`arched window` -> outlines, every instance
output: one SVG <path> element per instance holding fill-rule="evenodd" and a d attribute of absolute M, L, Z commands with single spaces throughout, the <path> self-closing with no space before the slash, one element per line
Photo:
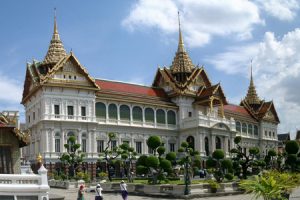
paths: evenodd
<path fill-rule="evenodd" d="M 165 118 L 165 114 L 164 110 L 160 109 L 159 108 L 156 112 L 156 115 L 157 123 L 161 124 L 165 124 L 166 123 Z"/>
<path fill-rule="evenodd" d="M 61 137 L 59 132 L 56 132 L 55 135 L 55 150 L 54 148 L 55 152 L 60 152 L 60 139 Z"/>
<path fill-rule="evenodd" d="M 242 132 L 243 134 L 247 134 L 247 124 L 246 123 L 242 123 Z"/>
<path fill-rule="evenodd" d="M 132 115 L 133 113 L 133 121 L 141 121 L 139 122 L 143 121 L 142 110 L 143 109 L 137 106 L 136 106 L 134 107 L 133 108 L 132 113 L 133 111 Z"/>
<path fill-rule="evenodd" d="M 121 105 L 120 108 L 120 118 L 121 120 L 125 120 L 129 121 L 130 119 L 130 110 L 129 106 L 125 105 Z"/>
<path fill-rule="evenodd" d="M 205 137 L 205 148 L 206 156 L 209 156 L 209 141 L 207 137 Z"/>
<path fill-rule="evenodd" d="M 117 106 L 114 104 L 110 104 L 108 108 L 109 112 L 108 111 L 109 115 L 109 119 L 115 119 L 116 121 L 117 117 Z"/>
<path fill-rule="evenodd" d="M 189 149 L 190 148 L 194 149 L 194 141 L 195 141 L 193 136 L 188 136 L 186 140 L 189 145 Z"/>
<path fill-rule="evenodd" d="M 241 123 L 237 121 L 236 124 L 236 130 L 237 132 L 241 132 Z"/>
<path fill-rule="evenodd" d="M 216 142 L 215 140 L 216 144 L 216 149 L 221 149 L 221 139 L 218 137 L 216 137 Z"/>
<path fill-rule="evenodd" d="M 172 125 L 176 125 L 176 116 L 174 111 L 170 110 L 167 112 L 167 116 L 168 124 Z"/>
<path fill-rule="evenodd" d="M 252 124 L 248 124 L 248 132 L 251 136 L 253 133 L 253 128 Z"/>
<path fill-rule="evenodd" d="M 146 122 L 150 122 L 154 123 L 154 110 L 151 108 L 146 108 L 145 111 L 145 120 Z"/>
<path fill-rule="evenodd" d="M 96 108 L 96 117 L 99 118 L 106 118 L 106 106 L 105 104 L 101 102 L 97 102 L 95 106 Z"/>
<path fill-rule="evenodd" d="M 258 126 L 256 125 L 254 125 L 254 135 L 258 136 Z"/>

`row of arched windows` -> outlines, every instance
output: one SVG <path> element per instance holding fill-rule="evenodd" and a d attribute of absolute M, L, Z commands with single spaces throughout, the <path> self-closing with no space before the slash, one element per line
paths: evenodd
<path fill-rule="evenodd" d="M 159 109 L 155 110 L 149 107 L 144 109 L 146 110 L 144 112 L 145 122 L 149 122 L 154 123 L 154 113 L 155 111 L 156 113 L 156 122 L 160 124 L 165 124 L 167 123 L 172 125 L 176 125 L 176 115 L 174 111 L 172 110 L 167 111 L 167 114 L 163 109 Z M 108 118 L 110 119 L 117 120 L 118 118 L 118 112 L 117 105 L 115 104 L 109 104 L 107 108 L 104 103 L 100 102 L 97 102 L 95 108 L 96 106 L 96 117 L 99 118 L 105 119 L 107 115 L 107 111 L 108 113 Z M 133 121 L 140 122 L 144 121 L 143 120 L 143 112 L 142 108 L 138 106 L 134 106 L 132 109 L 132 117 Z M 130 107 L 126 105 L 121 105 L 119 109 L 120 115 L 120 120 L 125 120 L 129 121 L 130 119 Z M 166 119 L 166 114 L 167 116 L 167 122 Z"/>
<path fill-rule="evenodd" d="M 256 125 L 248 124 L 244 122 L 242 123 L 238 121 L 236 123 L 236 131 L 241 133 L 244 134 L 248 134 L 252 135 L 253 134 L 257 136 L 258 134 L 258 126 Z"/>

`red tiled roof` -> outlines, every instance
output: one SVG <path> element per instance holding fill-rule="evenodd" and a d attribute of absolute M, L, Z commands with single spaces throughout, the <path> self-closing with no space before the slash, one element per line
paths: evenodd
<path fill-rule="evenodd" d="M 251 116 L 245 108 L 241 106 L 230 104 L 226 105 L 224 105 L 224 109 L 225 113 L 227 111 L 232 112 L 238 114 L 249 116 Z"/>
<path fill-rule="evenodd" d="M 147 96 L 158 97 L 167 98 L 167 96 L 163 89 L 155 88 L 127 83 L 116 82 L 112 81 L 104 80 L 95 80 L 97 85 L 100 87 L 100 92 L 103 91 L 109 91 L 129 93 L 139 95 L 143 95 Z"/>

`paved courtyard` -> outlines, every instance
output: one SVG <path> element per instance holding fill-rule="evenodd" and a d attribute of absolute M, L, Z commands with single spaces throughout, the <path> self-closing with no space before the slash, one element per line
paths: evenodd
<path fill-rule="evenodd" d="M 77 190 L 73 189 L 69 190 L 57 189 L 51 189 L 50 192 L 52 194 L 56 194 L 60 195 L 65 196 L 65 200 L 75 200 L 77 196 Z M 217 197 L 213 197 L 199 198 L 197 199 L 206 200 L 251 200 L 252 196 L 250 195 L 233 195 L 231 196 Z M 120 194 L 106 193 L 102 196 L 104 196 L 104 200 L 122 200 L 122 198 Z M 168 199 L 150 197 L 136 196 L 129 196 L 128 200 L 153 200 L 155 199 L 166 200 Z M 290 199 L 295 200 L 300 200 L 300 188 L 298 188 L 298 189 L 294 191 Z M 94 200 L 94 193 L 86 193 L 85 196 L 85 200 Z M 174 199 L 172 200 L 176 200 L 178 199 Z"/>

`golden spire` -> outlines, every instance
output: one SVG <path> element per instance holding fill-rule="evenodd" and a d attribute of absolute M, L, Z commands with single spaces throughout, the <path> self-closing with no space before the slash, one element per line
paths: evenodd
<path fill-rule="evenodd" d="M 251 62 L 251 68 L 250 83 L 247 94 L 245 98 L 245 102 L 246 100 L 248 104 L 260 104 L 261 101 L 258 96 L 256 92 L 256 88 L 255 88 L 253 79 L 252 70 L 252 59 Z"/>
<path fill-rule="evenodd" d="M 186 51 L 184 47 L 184 44 L 181 31 L 180 17 L 179 10 L 178 13 L 178 17 L 179 31 L 179 39 L 178 48 L 177 52 L 185 52 Z"/>
<path fill-rule="evenodd" d="M 66 56 L 66 52 L 62 43 L 57 29 L 56 14 L 56 9 L 54 9 L 55 14 L 54 15 L 54 30 L 47 53 L 43 62 L 43 64 L 55 64 L 62 58 Z"/>
<path fill-rule="evenodd" d="M 181 29 L 180 16 L 178 11 L 178 15 L 179 33 L 179 37 L 178 48 L 175 56 L 173 60 L 172 65 L 170 68 L 171 69 L 172 73 L 191 73 L 194 66 L 189 56 L 184 47 L 184 44 Z"/>

